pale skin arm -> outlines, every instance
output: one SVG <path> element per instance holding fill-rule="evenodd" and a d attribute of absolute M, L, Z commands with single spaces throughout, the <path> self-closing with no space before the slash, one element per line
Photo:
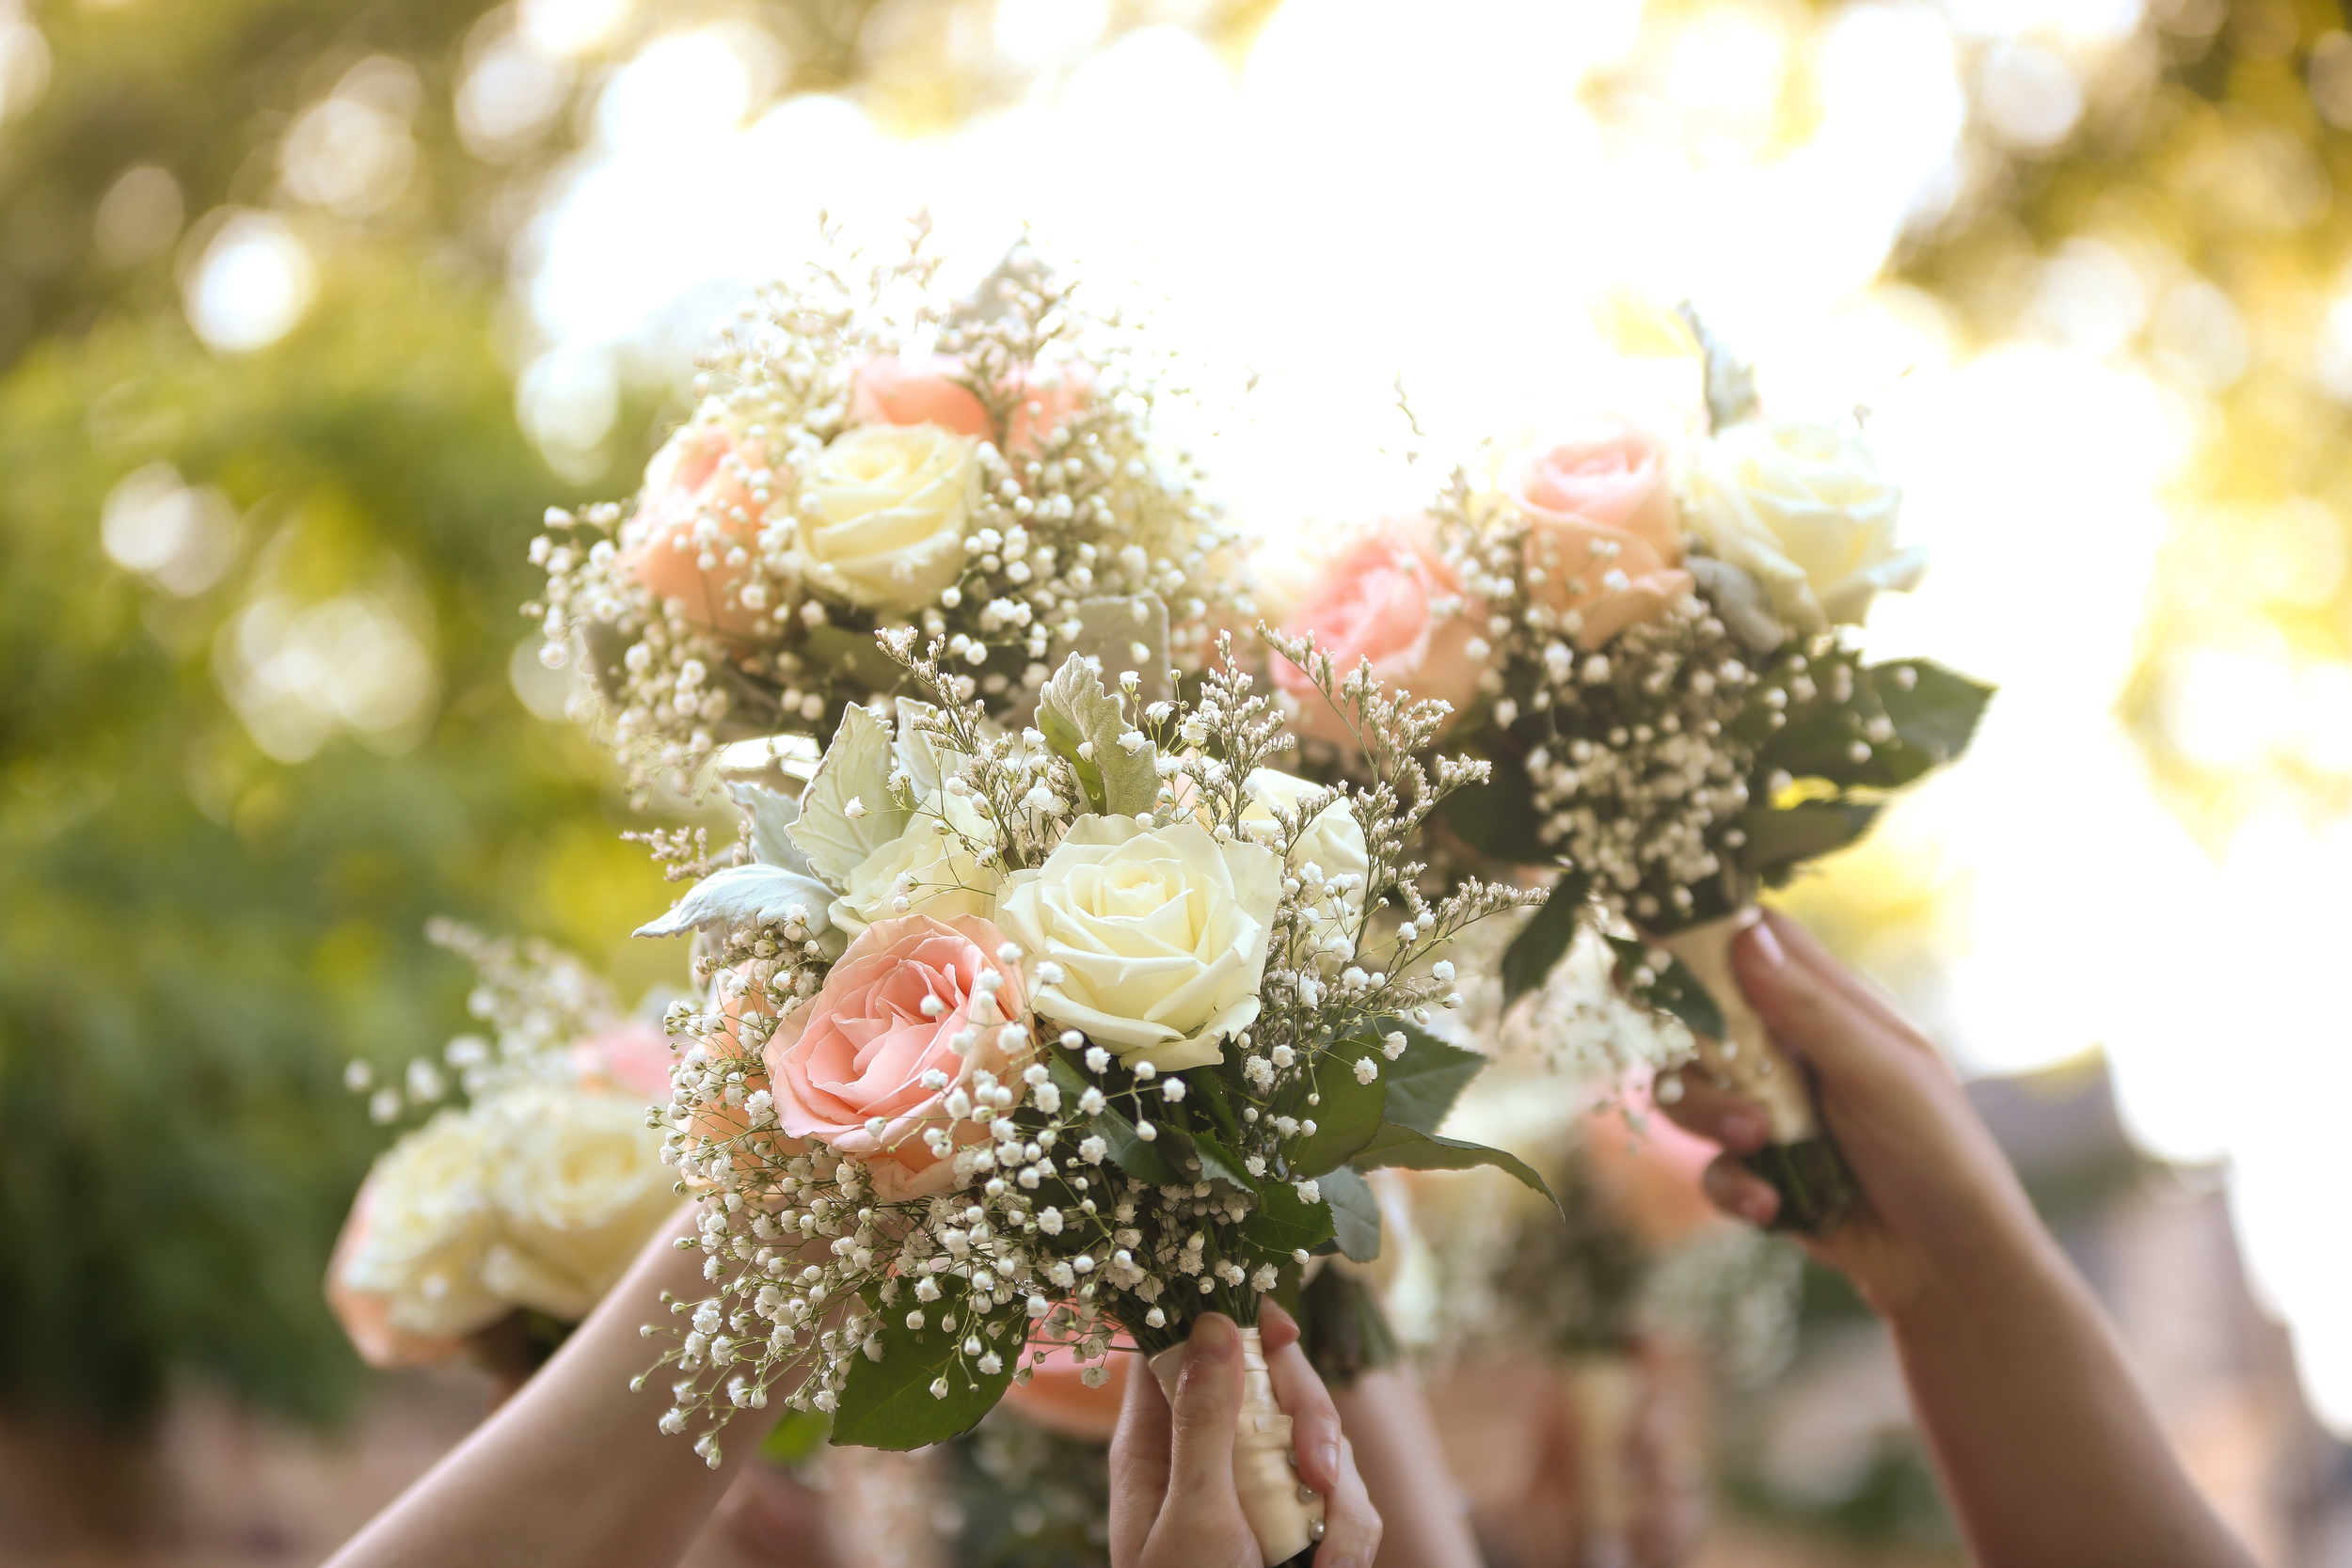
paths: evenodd
<path fill-rule="evenodd" d="M 663 1318 L 662 1291 L 693 1300 L 707 1292 L 700 1249 L 676 1250 L 672 1239 L 693 1233 L 691 1205 L 647 1246 L 628 1274 L 537 1375 L 330 1559 L 327 1568 L 494 1568 L 526 1562 L 548 1568 L 640 1568 L 676 1561 L 756 1448 L 760 1428 L 739 1417 L 718 1469 L 708 1467 L 686 1438 L 660 1433 L 655 1425 L 667 1405 L 657 1381 L 637 1395 L 628 1386 L 654 1358 L 639 1325 Z M 1233 1485 L 1232 1453 L 1241 1398 L 1240 1333 L 1221 1316 L 1194 1343 L 1211 1346 L 1200 1368 L 1187 1364 L 1174 1422 L 1152 1377 L 1134 1376 L 1111 1457 L 1113 1563 L 1128 1568 L 1261 1568 Z M 1316 1568 L 1370 1568 L 1381 1528 L 1357 1474 L 1328 1396 L 1295 1346 L 1296 1326 L 1271 1306 L 1261 1321 L 1278 1401 L 1295 1417 L 1301 1476 L 1330 1499 L 1330 1526 Z M 1149 1407 L 1138 1411 L 1136 1386 L 1148 1389 Z"/>
<path fill-rule="evenodd" d="M 757 1446 L 759 1429 L 742 1418 L 729 1431 L 723 1465 L 711 1470 L 686 1439 L 659 1433 L 656 1423 L 667 1406 L 661 1387 L 632 1395 L 628 1384 L 653 1362 L 656 1347 L 639 1334 L 640 1325 L 667 1316 L 658 1298 L 664 1290 L 691 1299 L 705 1293 L 701 1250 L 675 1250 L 671 1238 L 691 1233 L 690 1207 L 663 1232 L 539 1373 L 331 1559 L 327 1568 L 492 1568 L 526 1561 L 569 1568 L 634 1568 L 676 1560 Z"/>
<path fill-rule="evenodd" d="M 1818 1259 L 1844 1272 L 1888 1323 L 1921 1426 L 1975 1560 L 1991 1568 L 2248 1568 L 2252 1560 L 2222 1526 L 2177 1462 L 2090 1291 L 2043 1229 L 2009 1165 L 1933 1048 L 1885 1002 L 1788 919 L 1771 913 L 1737 939 L 1734 957 L 1741 989 L 1783 1047 L 1813 1070 L 1826 1124 L 1846 1154 L 1866 1199 L 1855 1216 L 1829 1237 L 1806 1243 Z M 1760 1148 L 1768 1130 L 1759 1109 L 1685 1073 L 1685 1097 L 1666 1114 L 1725 1148 L 1706 1175 L 1709 1196 L 1729 1213 L 1761 1224 L 1772 1217 L 1777 1196 L 1733 1157 Z"/>
<path fill-rule="evenodd" d="M 1378 1501 L 1382 1527 L 1381 1548 L 1383 1568 L 1481 1568 L 1482 1561 L 1460 1493 L 1449 1470 L 1424 1395 L 1417 1380 L 1402 1369 L 1379 1369 L 1361 1373 L 1351 1386 L 1331 1394 L 1342 1423 L 1352 1440 L 1354 1456 L 1367 1489 Z"/>

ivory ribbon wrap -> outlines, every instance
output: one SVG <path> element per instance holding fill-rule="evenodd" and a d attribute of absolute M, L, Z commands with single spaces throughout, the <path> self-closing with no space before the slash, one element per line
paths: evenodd
<path fill-rule="evenodd" d="M 1273 1568 L 1310 1547 L 1320 1536 L 1326 1499 L 1302 1486 L 1293 1458 L 1292 1420 L 1276 1403 L 1258 1327 L 1242 1327 L 1244 1386 L 1233 1460 L 1234 1479 L 1243 1513 L 1260 1545 L 1265 1568 Z M 1150 1365 L 1172 1408 L 1186 1347 L 1178 1344 L 1152 1357 Z"/>
<path fill-rule="evenodd" d="M 1698 1036 L 1698 1055 L 1710 1074 L 1765 1108 L 1772 1129 L 1772 1144 L 1798 1144 L 1821 1135 L 1805 1079 L 1773 1044 L 1763 1020 L 1747 1005 L 1732 966 L 1731 944 L 1737 934 L 1760 919 L 1760 911 L 1751 905 L 1733 914 L 1652 940 L 1680 961 L 1704 985 L 1724 1017 L 1726 1036 L 1720 1040 Z"/>
<path fill-rule="evenodd" d="M 1633 1437 L 1640 1415 L 1641 1369 L 1631 1356 L 1618 1354 L 1600 1353 L 1570 1356 L 1565 1369 L 1565 1395 L 1574 1431 L 1579 1505 L 1585 1547 L 1583 1560 L 1597 1566 L 1628 1563 L 1635 1496 L 1629 1467 Z"/>

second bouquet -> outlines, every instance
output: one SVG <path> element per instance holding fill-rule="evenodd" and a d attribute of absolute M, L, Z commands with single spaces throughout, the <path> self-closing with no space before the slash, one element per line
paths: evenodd
<path fill-rule="evenodd" d="M 800 799 L 745 786 L 748 859 L 708 874 L 647 935 L 696 930 L 703 1004 L 673 1011 L 679 1046 L 663 1154 L 700 1196 L 708 1298 L 675 1302 L 658 1370 L 675 1377 L 665 1429 L 696 1429 L 707 1458 L 734 1411 L 780 1402 L 834 1415 L 834 1441 L 903 1449 L 966 1430 L 1055 1346 L 1073 1348 L 1094 1380 L 1121 1332 L 1169 1378 L 1194 1321 L 1220 1311 L 1243 1325 L 1250 1371 L 1236 1480 L 1268 1565 L 1288 1560 L 1319 1535 L 1320 1501 L 1302 1492 L 1254 1337 L 1260 1296 L 1292 1291 L 1314 1253 L 1377 1254 L 1380 1218 L 1359 1170 L 1500 1164 L 1539 1189 L 1536 1174 L 1510 1155 L 1439 1136 L 1436 1129 L 1481 1060 L 1425 1033 L 1432 1010 L 1459 1003 L 1442 946 L 1471 922 L 1542 895 L 1473 881 L 1432 904 L 1406 850 L 1427 814 L 1487 765 L 1424 753 L 1449 710 L 1385 697 L 1368 667 L 1342 679 L 1326 657 L 1275 640 L 1346 718 L 1376 761 L 1369 783 L 1325 790 L 1265 765 L 1293 743 L 1224 642 L 1193 699 L 1153 698 L 1166 672 L 1105 672 L 1074 655 L 1043 686 L 1033 728 L 1004 734 L 905 631 L 879 639 L 927 701 L 900 698 L 891 718 L 852 705 Z"/>

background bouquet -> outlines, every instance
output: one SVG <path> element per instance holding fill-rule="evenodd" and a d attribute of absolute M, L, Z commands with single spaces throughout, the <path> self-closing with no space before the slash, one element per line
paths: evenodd
<path fill-rule="evenodd" d="M 372 1094 L 378 1120 L 395 1119 L 405 1106 L 440 1105 L 455 1088 L 461 1103 L 444 1106 L 378 1159 L 358 1196 L 328 1270 L 327 1299 L 363 1358 L 379 1367 L 439 1360 L 469 1348 L 496 1376 L 519 1382 L 603 1296 L 675 1204 L 659 1133 L 645 1125 L 644 1099 L 666 1089 L 670 1053 L 659 1030 L 622 1020 L 609 994 L 577 960 L 541 944 L 526 949 L 437 923 L 436 939 L 472 957 L 483 974 L 471 1008 L 497 1032 L 495 1041 L 469 1034 L 450 1041 L 441 1065 L 422 1056 L 411 1061 L 401 1086 L 373 1087 L 372 1071 L 355 1063 L 349 1081 Z"/>
<path fill-rule="evenodd" d="M 1851 1196 L 1839 1159 L 1820 1134 L 1808 1092 L 1742 1003 L 1729 967 L 1729 941 L 1761 891 L 1867 832 L 1887 795 L 1965 748 L 1990 689 L 1921 658 L 1867 664 L 1849 638 L 1878 592 L 1914 587 L 1926 561 L 1895 536 L 1900 491 L 1880 476 L 1855 428 L 1760 420 L 1752 377 L 1690 318 L 1704 351 L 1709 431 L 1675 454 L 1629 421 L 1599 419 L 1552 443 L 1488 451 L 1482 464 L 1458 469 L 1428 516 L 1382 525 L 1343 553 L 1289 625 L 1372 660 L 1388 682 L 1450 699 L 1462 713 L 1453 738 L 1495 764 L 1491 783 L 1450 801 L 1443 823 L 1481 857 L 1561 870 L 1552 896 L 1502 958 L 1507 997 L 1533 990 L 1587 927 L 1601 927 L 1624 985 L 1691 1026 L 1707 1070 L 1766 1104 L 1773 1141 L 1749 1162 L 1782 1192 L 1781 1223 L 1810 1230 L 1835 1224 Z M 1329 726 L 1327 707 L 1288 679 L 1309 731 Z"/>
<path fill-rule="evenodd" d="M 1120 667 L 1198 669 L 1215 613 L 1238 605 L 1214 563 L 1232 535 L 1203 491 L 1191 457 L 1160 430 L 1154 409 L 1168 388 L 1134 334 L 1088 313 L 1024 243 L 970 300 L 943 298 L 920 223 L 905 256 L 884 263 L 848 254 L 811 265 L 798 282 L 769 287 L 705 357 L 696 410 L 652 460 L 634 505 L 550 512 L 532 557 L 548 575 L 538 616 L 550 666 L 583 656 L 637 791 L 666 769 L 682 789 L 721 743 L 778 734 L 826 734 L 848 705 L 905 689 L 905 673 L 875 649 L 876 629 L 911 628 L 944 642 L 947 693 L 1001 716 L 1032 708 L 1052 664 L 1074 648 L 1113 654 Z M 1111 619 L 1112 603 L 1158 617 L 1146 625 Z"/>
<path fill-rule="evenodd" d="M 649 935 L 699 928 L 702 1005 L 673 1009 L 680 1041 L 663 1153 L 699 1191 L 710 1298 L 673 1304 L 671 1431 L 699 1423 L 707 1457 L 734 1409 L 786 1402 L 834 1413 L 834 1442 L 907 1449 L 967 1429 L 1055 1345 L 1072 1348 L 1093 1380 L 1121 1330 L 1167 1377 L 1196 1317 L 1224 1311 L 1253 1336 L 1260 1292 L 1287 1291 L 1315 1250 L 1376 1255 L 1379 1213 L 1356 1167 L 1500 1164 L 1540 1185 L 1512 1156 L 1437 1135 L 1437 1124 L 1481 1061 L 1425 1034 L 1431 1007 L 1454 1001 L 1452 965 L 1430 957 L 1469 922 L 1536 895 L 1471 882 L 1432 906 L 1404 847 L 1438 800 L 1486 769 L 1453 758 L 1420 765 L 1444 710 L 1384 698 L 1367 671 L 1338 686 L 1320 657 L 1313 677 L 1355 716 L 1376 776 L 1364 787 L 1321 790 L 1263 765 L 1292 743 L 1223 643 L 1195 699 L 1143 701 L 1139 672 L 1104 683 L 1074 655 L 1041 690 L 1035 727 L 1004 735 L 905 630 L 881 641 L 930 703 L 900 699 L 896 725 L 852 706 L 799 800 L 748 785 L 749 859 L 702 880 Z M 1268 1563 L 1289 1559 L 1313 1535 L 1268 1383 L 1255 1351 L 1237 1479 Z M 1382 906 L 1402 916 L 1371 940 Z"/>

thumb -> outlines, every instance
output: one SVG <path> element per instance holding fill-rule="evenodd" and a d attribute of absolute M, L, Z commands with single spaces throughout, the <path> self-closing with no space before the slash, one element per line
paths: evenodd
<path fill-rule="evenodd" d="M 1211 1313 L 1195 1323 L 1171 1401 L 1172 1425 L 1168 1495 L 1170 1507 L 1198 1507 L 1234 1497 L 1233 1450 L 1243 1387 L 1241 1332 L 1229 1317 Z"/>

